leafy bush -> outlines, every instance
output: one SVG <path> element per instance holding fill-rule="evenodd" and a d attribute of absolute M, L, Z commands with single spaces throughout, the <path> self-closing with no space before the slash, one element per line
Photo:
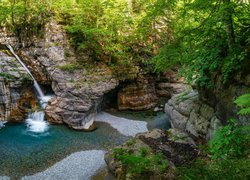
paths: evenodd
<path fill-rule="evenodd" d="M 126 173 L 131 174 L 133 175 L 131 176 L 143 176 L 146 174 L 151 174 L 153 173 L 160 174 L 167 170 L 166 169 L 168 165 L 168 163 L 161 154 L 157 153 L 158 154 L 153 154 L 146 148 L 141 148 L 139 154 L 136 154 L 132 151 L 120 148 L 116 148 L 114 151 L 114 158 L 122 162 L 122 166 Z"/>
<path fill-rule="evenodd" d="M 240 115 L 249 115 L 250 113 L 250 93 L 246 94 L 244 94 L 237 98 L 234 102 L 241 108 L 239 112 L 237 113 Z"/>
<path fill-rule="evenodd" d="M 245 155 L 248 148 L 250 144 L 249 142 L 250 138 L 250 126 L 241 126 L 237 124 L 235 120 L 231 119 L 229 124 L 219 129 L 218 129 L 213 138 L 209 143 L 210 152 L 212 153 L 212 158 L 216 159 L 219 158 L 225 158 L 223 159 L 230 158 L 237 158 Z"/>
<path fill-rule="evenodd" d="M 204 159 L 198 159 L 188 166 L 182 167 L 177 168 L 178 174 L 177 179 L 186 180 L 196 180 L 194 179 L 208 180 L 212 179 L 214 180 L 218 180 L 249 179 L 250 175 L 250 159 L 248 158 L 243 158 L 239 159 L 224 159 L 216 161 L 211 161 Z"/>

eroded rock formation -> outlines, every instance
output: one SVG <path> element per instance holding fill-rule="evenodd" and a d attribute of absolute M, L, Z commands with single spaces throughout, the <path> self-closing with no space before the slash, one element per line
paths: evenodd
<path fill-rule="evenodd" d="M 170 99 L 174 95 L 182 92 L 189 87 L 184 82 L 184 78 L 177 78 L 177 71 L 169 70 L 157 76 L 155 75 L 140 75 L 133 83 L 129 83 L 119 90 L 118 95 L 118 110 L 147 110 L 156 106 L 160 99 L 161 98 Z"/>
<path fill-rule="evenodd" d="M 152 79 L 148 78 L 141 77 L 143 78 L 139 78 L 134 82 L 129 84 L 118 92 L 118 109 L 121 110 L 144 110 L 149 109 L 155 107 L 156 104 L 158 99 L 156 95 L 155 85 L 155 81 L 151 78 Z"/>
<path fill-rule="evenodd" d="M 173 95 L 178 94 L 184 91 L 189 87 L 187 86 L 189 85 L 185 84 L 184 79 L 183 77 L 179 78 L 177 78 L 178 76 L 178 71 L 170 69 L 163 73 L 159 75 L 159 76 L 156 81 L 156 93 L 158 97 L 162 97 L 170 99 Z"/>
<path fill-rule="evenodd" d="M 12 55 L 11 56 L 4 46 L 2 46 L 0 52 L 0 120 L 11 121 L 24 121 L 27 111 L 31 108 L 35 107 L 37 102 L 34 95 L 32 91 L 32 85 L 33 83 L 31 78 L 25 70 Z"/>
<path fill-rule="evenodd" d="M 199 100 L 198 93 L 199 92 L 191 91 L 186 91 L 186 92 L 176 95 L 170 99 L 166 105 L 165 106 L 165 112 L 168 114 L 171 125 L 174 128 L 180 129 L 189 133 L 197 137 L 208 138 L 209 140 L 221 124 L 221 122 L 217 117 L 213 108 L 203 102 Z"/>
<path fill-rule="evenodd" d="M 54 123 L 65 123 L 72 128 L 80 130 L 86 130 L 91 129 L 94 121 L 96 112 L 104 94 L 115 88 L 118 84 L 118 81 L 114 79 L 110 70 L 108 67 L 102 64 L 93 64 L 90 57 L 83 53 L 80 57 L 76 55 L 72 49 L 71 49 L 65 33 L 62 27 L 54 22 L 52 22 L 46 26 L 45 39 L 34 42 L 34 45 L 27 48 L 22 48 L 19 53 L 27 64 L 33 69 L 35 78 L 41 83 L 45 84 L 51 80 L 52 88 L 56 96 L 50 100 L 45 110 L 46 116 L 49 122 Z M 87 67 L 82 63 L 80 63 L 85 61 L 89 62 Z"/>

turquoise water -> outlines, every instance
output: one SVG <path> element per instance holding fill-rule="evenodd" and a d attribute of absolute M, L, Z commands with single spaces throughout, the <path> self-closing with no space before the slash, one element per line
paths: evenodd
<path fill-rule="evenodd" d="M 35 134 L 31 132 L 27 132 L 27 128 L 24 123 L 18 124 L 13 124 L 7 123 L 5 127 L 0 130 L 0 176 L 8 176 L 15 180 L 25 175 L 30 175 L 44 170 L 61 160 L 70 154 L 77 151 L 95 149 L 106 149 L 124 142 L 129 138 L 120 134 L 114 129 L 107 124 L 98 122 L 97 125 L 98 129 L 93 132 L 81 132 L 70 129 L 63 125 L 51 125 L 48 131 L 42 134 Z"/>

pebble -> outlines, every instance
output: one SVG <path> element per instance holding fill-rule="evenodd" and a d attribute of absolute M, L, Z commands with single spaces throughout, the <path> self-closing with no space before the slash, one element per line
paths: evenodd
<path fill-rule="evenodd" d="M 105 151 L 101 150 L 91 150 L 89 151 L 82 151 L 74 153 L 70 155 L 61 161 L 44 171 L 30 176 L 25 176 L 21 179 L 24 180 L 75 180 L 90 180 L 93 175 L 95 175 L 98 170 L 105 167 L 105 163 L 104 159 Z"/>
<path fill-rule="evenodd" d="M 97 114 L 95 121 L 104 122 L 105 122 L 109 124 L 114 128 L 116 129 L 122 134 L 126 136 L 134 136 L 139 133 L 146 132 L 148 131 L 147 124 L 147 122 L 143 121 L 130 120 L 128 119 L 114 116 L 105 112 L 100 112 L 102 113 Z"/>

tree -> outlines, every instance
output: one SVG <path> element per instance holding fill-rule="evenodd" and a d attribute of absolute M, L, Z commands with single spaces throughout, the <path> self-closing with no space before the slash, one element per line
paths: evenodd
<path fill-rule="evenodd" d="M 191 1 L 187 1 L 177 0 L 177 5 L 174 10 L 176 13 L 174 27 L 175 40 L 172 42 L 167 44 L 154 59 L 156 63 L 156 71 L 162 71 L 174 65 L 177 63 L 182 64 L 182 71 L 190 82 L 194 81 L 200 86 L 212 87 L 215 74 L 222 74 L 224 83 L 227 83 L 228 79 L 237 71 L 239 71 L 243 62 L 247 60 L 247 54 L 249 54 L 248 46 L 249 32 L 246 27 L 249 26 L 249 4 L 238 1 L 230 0 L 215 0 L 205 1 L 201 0 Z"/>

